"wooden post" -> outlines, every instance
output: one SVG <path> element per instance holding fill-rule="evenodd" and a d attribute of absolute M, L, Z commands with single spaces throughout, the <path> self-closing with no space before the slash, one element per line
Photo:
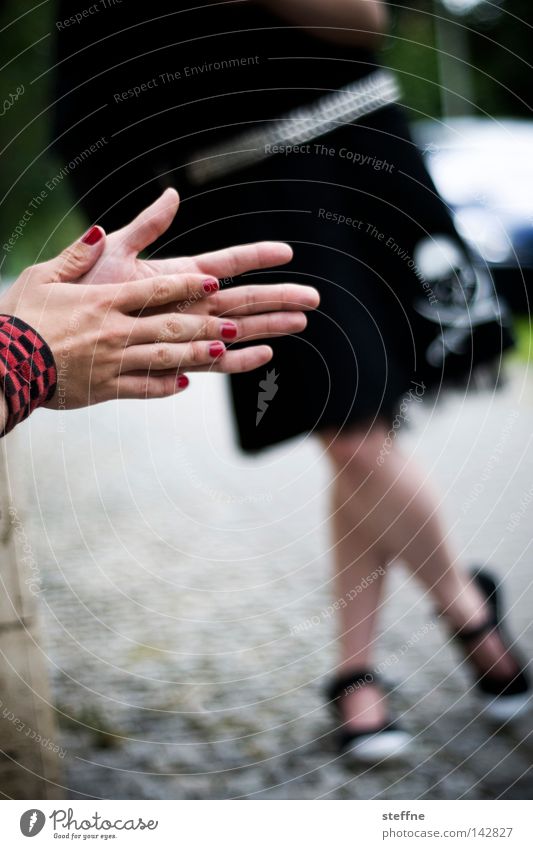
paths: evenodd
<path fill-rule="evenodd" d="M 14 435 L 2 440 L 0 455 L 0 798 L 27 799 L 56 799 L 64 797 L 61 786 L 62 765 L 65 751 L 61 749 L 50 699 L 45 659 L 39 647 L 38 600 L 36 593 L 32 592 L 31 547 L 24 530 L 24 518 L 10 501 L 6 471 L 6 450 L 15 448 Z"/>

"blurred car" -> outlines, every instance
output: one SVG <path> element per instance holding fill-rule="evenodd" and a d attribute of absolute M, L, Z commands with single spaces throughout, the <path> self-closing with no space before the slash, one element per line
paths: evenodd
<path fill-rule="evenodd" d="M 515 312 L 528 312 L 533 298 L 533 122 L 510 119 L 457 118 L 419 122 L 413 126 L 413 132 L 436 186 L 451 210 L 458 230 L 469 246 L 476 262 L 488 266 L 495 282 L 496 288 Z"/>

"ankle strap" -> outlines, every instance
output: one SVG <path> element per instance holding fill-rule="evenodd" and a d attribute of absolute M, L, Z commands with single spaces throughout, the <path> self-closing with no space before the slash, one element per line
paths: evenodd
<path fill-rule="evenodd" d="M 468 626 L 459 629 L 451 634 L 452 637 L 462 642 L 475 639 L 487 634 L 495 628 L 499 627 L 499 620 L 498 587 L 496 580 L 487 570 L 476 567 L 472 572 L 472 579 L 485 598 L 488 614 L 488 619 L 482 624 L 471 628 Z M 446 618 L 442 612 L 438 614 Z"/>
<path fill-rule="evenodd" d="M 471 628 L 466 627 L 458 630 L 452 634 L 453 638 L 457 639 L 462 642 L 476 639 L 489 633 L 495 628 L 498 627 L 498 619 L 494 616 L 490 616 L 486 622 L 478 626 Z"/>
<path fill-rule="evenodd" d="M 378 677 L 372 669 L 362 669 L 338 676 L 331 682 L 327 689 L 327 694 L 329 701 L 334 701 L 348 695 L 356 689 L 363 686 L 374 685 L 378 685 L 380 682 Z"/>

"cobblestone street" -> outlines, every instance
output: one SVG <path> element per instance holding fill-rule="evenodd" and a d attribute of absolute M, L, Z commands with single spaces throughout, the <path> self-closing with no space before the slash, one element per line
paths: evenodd
<path fill-rule="evenodd" d="M 386 664 L 393 709 L 417 738 L 405 761 L 391 766 L 356 770 L 339 759 L 331 734 L 332 720 L 324 705 L 323 687 L 336 661 L 327 519 L 328 466 L 311 437 L 253 458 L 241 455 L 234 445 L 225 382 L 213 376 L 195 375 L 183 397 L 148 404 L 125 402 L 57 416 L 43 410 L 15 435 L 21 455 L 30 459 L 16 482 L 18 507 L 36 500 L 39 509 L 21 509 L 37 567 L 44 635 L 64 756 L 65 782 L 70 798 L 449 799 L 530 798 L 533 791 L 533 714 L 498 732 L 478 715 L 467 673 L 441 625 L 434 622 L 432 606 L 402 566 L 392 569 L 377 661 Z M 413 425 L 399 437 L 432 473 L 441 491 L 454 539 L 466 563 L 489 561 L 504 581 L 511 626 L 527 656 L 533 656 L 531 541 L 533 509 L 533 381 L 523 366 L 512 365 L 509 382 L 498 394 L 450 395 L 437 406 L 412 404 Z"/>

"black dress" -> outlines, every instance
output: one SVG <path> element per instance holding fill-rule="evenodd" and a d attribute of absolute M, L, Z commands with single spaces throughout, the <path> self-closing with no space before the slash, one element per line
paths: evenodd
<path fill-rule="evenodd" d="M 109 230 L 125 223 L 142 206 L 152 201 L 165 185 L 176 185 L 183 201 L 176 223 L 156 248 L 159 253 L 188 254 L 262 238 L 290 241 L 296 255 L 288 267 L 246 277 L 258 282 L 290 280 L 315 285 L 321 292 L 321 305 L 302 335 L 274 341 L 275 359 L 264 371 L 232 377 L 232 392 L 241 445 L 251 452 L 304 432 L 366 424 L 377 419 L 391 420 L 403 396 L 438 389 L 444 380 L 468 380 L 475 364 L 498 358 L 511 341 L 487 274 L 473 269 L 446 208 L 432 184 L 400 108 L 389 105 L 353 123 L 342 123 L 293 150 L 279 149 L 276 154 L 197 184 L 191 164 L 203 159 L 206 149 L 229 140 L 230 150 L 238 149 L 242 132 L 267 129 L 294 107 L 304 107 L 376 71 L 377 59 L 368 52 L 327 42 L 285 22 L 255 3 L 219 3 L 197 10 L 186 10 L 191 3 L 153 2 L 148 13 L 126 1 L 58 31 L 57 100 L 57 143 L 63 161 L 71 161 L 91 144 L 98 147 L 69 172 L 73 187 L 92 221 L 99 221 Z M 62 3 L 66 21 L 82 4 Z"/>

